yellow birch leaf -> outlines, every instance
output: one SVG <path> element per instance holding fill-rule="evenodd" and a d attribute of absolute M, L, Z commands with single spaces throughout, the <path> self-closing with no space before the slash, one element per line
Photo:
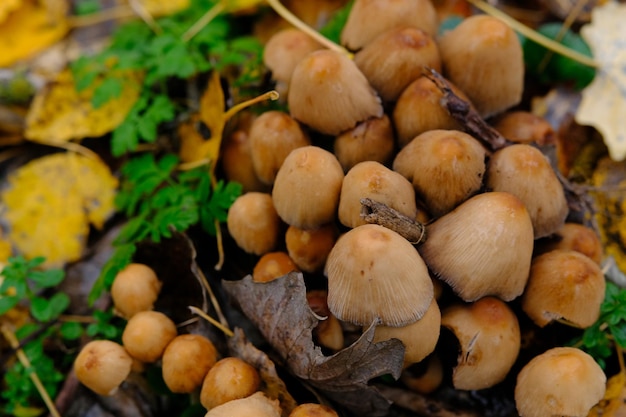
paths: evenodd
<path fill-rule="evenodd" d="M 621 372 L 608 379 L 604 398 L 589 412 L 588 417 L 622 417 L 626 415 L 626 407 L 625 403 L 626 397 L 626 373 Z"/>
<path fill-rule="evenodd" d="M 192 117 L 189 123 L 180 125 L 179 132 L 181 139 L 180 157 L 182 162 L 194 162 L 206 159 L 212 162 L 216 161 L 218 157 L 225 123 L 226 123 L 224 95 L 221 85 L 219 74 L 214 70 L 206 90 L 201 98 L 199 115 Z M 204 139 L 196 127 L 200 122 L 204 123 L 210 134 L 209 139 Z"/>
<path fill-rule="evenodd" d="M 60 267 L 66 263 L 80 259 L 88 236 L 90 224 L 97 228 L 101 228 L 108 217 L 113 213 L 115 192 L 118 182 L 103 162 L 80 155 L 71 153 L 59 153 L 37 159 L 21 167 L 9 176 L 7 185 L 0 197 L 4 210 L 3 217 L 8 226 L 7 238 L 11 241 L 17 252 L 27 257 L 44 256 L 48 267 Z"/>
<path fill-rule="evenodd" d="M 592 50 L 594 58 L 600 65 L 591 84 L 582 91 L 582 100 L 575 116 L 576 121 L 580 124 L 593 126 L 601 133 L 612 159 L 620 161 L 626 158 L 626 124 L 623 119 L 626 112 L 626 32 L 623 25 L 626 20 L 626 4 L 610 1 L 603 5 L 594 8 L 592 12 L 592 22 L 581 29 L 581 34 Z"/>
<path fill-rule="evenodd" d="M 141 0 L 141 3 L 146 9 L 150 15 L 154 17 L 167 16 L 183 10 L 189 7 L 189 0 L 169 0 L 165 1 L 161 0 Z"/>
<path fill-rule="evenodd" d="M 28 58 L 63 38 L 69 30 L 66 18 L 58 16 L 51 16 L 45 2 L 39 3 L 34 0 L 22 0 L 21 6 L 8 15 L 0 25 L 0 38 L 1 42 L 0 67 L 9 66 L 20 60 Z"/>
<path fill-rule="evenodd" d="M 75 139 L 101 136 L 115 129 L 124 119 L 139 97 L 141 74 L 133 71 L 124 71 L 119 78 L 123 84 L 121 95 L 110 100 L 95 110 L 91 103 L 94 90 L 98 84 L 79 92 L 76 91 L 73 76 L 70 70 L 66 69 L 58 74 L 55 80 L 40 90 L 33 100 L 26 118 L 25 138 L 44 143 L 60 143 Z"/>
<path fill-rule="evenodd" d="M 10 14 L 21 6 L 23 2 L 22 0 L 5 0 L 0 3 L 0 24 L 5 21 Z"/>

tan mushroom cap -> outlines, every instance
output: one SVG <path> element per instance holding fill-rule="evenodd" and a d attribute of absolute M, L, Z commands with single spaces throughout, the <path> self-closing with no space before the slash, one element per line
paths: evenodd
<path fill-rule="evenodd" d="M 122 341 L 125 348 L 132 357 L 142 362 L 147 363 L 155 362 L 160 359 L 167 346 L 177 335 L 177 329 L 175 323 L 166 315 L 157 311 L 144 311 L 136 314 L 127 322 L 122 335 Z"/>
<path fill-rule="evenodd" d="M 293 150 L 284 161 L 276 177 L 272 193 L 273 203 L 280 218 L 288 224 L 304 229 L 313 229 L 332 222 L 336 219 L 337 210 L 344 174 L 341 166 L 333 154 L 319 147 L 313 146 L 307 146 Z"/>
<path fill-rule="evenodd" d="M 493 154 L 487 166 L 486 185 L 495 191 L 505 191 L 517 196 L 525 205 L 532 220 L 535 239 L 550 235 L 562 227 L 565 222 L 568 212 L 568 206 L 563 187 L 548 160 L 537 148 L 524 144 L 515 144 L 501 149 Z"/>
<path fill-rule="evenodd" d="M 368 224 L 351 229 L 339 238 L 328 258 L 326 266 L 326 272 L 328 279 L 328 305 L 331 312 L 341 320 L 363 326 L 369 325 L 379 318 L 382 325 L 398 327 L 406 325 L 422 318 L 431 304 L 434 294 L 433 285 L 426 266 L 414 247 L 397 233 L 378 225 Z"/>
<path fill-rule="evenodd" d="M 330 50 L 318 50 L 309 54 L 299 62 L 293 72 L 289 88 L 288 103 L 291 116 L 321 133 L 332 135 L 336 135 L 355 127 L 358 123 L 373 117 L 380 117 L 384 114 L 380 99 L 365 77 L 349 57 L 341 53 Z"/>
<path fill-rule="evenodd" d="M 601 269 L 593 260 L 578 252 L 570 250 L 554 250 L 534 258 L 531 265 L 530 274 L 527 286 L 522 297 L 522 309 L 539 327 L 544 327 L 553 320 L 562 319 L 582 328 L 590 327 L 599 318 L 601 305 L 604 299 L 606 282 Z"/>
<path fill-rule="evenodd" d="M 438 42 L 444 70 L 444 75 L 466 94 L 482 116 L 487 117 L 506 110 L 521 101 L 524 83 L 524 66 L 522 47 L 515 32 L 506 24 L 498 19 L 487 15 L 475 15 L 464 19 L 458 26 L 442 35 Z"/>
<path fill-rule="evenodd" d="M 355 54 L 354 61 L 359 68 L 383 100 L 387 102 L 395 101 L 405 88 L 413 81 L 422 75 L 424 66 L 441 72 L 441 61 L 435 40 L 423 30 L 411 27 L 398 27 L 385 32 L 374 39 Z"/>
<path fill-rule="evenodd" d="M 329 407 L 325 405 L 313 403 L 303 403 L 294 408 L 291 412 L 288 417 L 338 417 L 338 414 L 334 410 Z"/>
<path fill-rule="evenodd" d="M 487 389 L 504 380 L 517 358 L 520 350 L 521 338 L 519 323 L 515 314 L 506 303 L 494 297 L 486 297 L 468 305 L 456 304 L 445 309 L 442 313 L 441 324 L 452 331 L 458 340 L 460 347 L 457 363 L 453 372 L 453 384 L 456 389 L 469 390 Z"/>
<path fill-rule="evenodd" d="M 345 132 L 336 137 L 333 146 L 333 151 L 345 171 L 346 172 L 355 165 L 360 162 L 367 161 L 376 161 L 385 164 L 391 160 L 395 151 L 395 141 L 393 129 L 390 119 L 386 114 L 381 117 L 369 119 L 358 124 L 356 127 Z"/>
<path fill-rule="evenodd" d="M 176 393 L 191 393 L 201 386 L 204 379 L 209 370 L 217 361 L 218 354 L 217 350 L 211 341 L 207 338 L 199 334 L 182 334 L 175 337 L 168 345 L 163 353 L 162 362 L 162 375 L 165 383 L 171 392 Z"/>
<path fill-rule="evenodd" d="M 603 248 L 599 236 L 593 228 L 577 223 L 565 223 L 553 236 L 553 238 L 549 238 L 542 240 L 536 242 L 535 252 L 544 253 L 556 249 L 560 249 L 573 250 L 581 253 L 587 256 L 598 264 L 601 264 L 603 253 Z"/>
<path fill-rule="evenodd" d="M 432 130 L 418 135 L 396 155 L 393 164 L 393 170 L 403 175 L 413 184 L 416 193 L 434 216 L 440 216 L 450 211 L 460 203 L 474 194 L 480 189 L 485 169 L 485 151 L 481 144 L 471 136 L 463 132 L 454 130 Z"/>
<path fill-rule="evenodd" d="M 341 35 L 341 43 L 349 49 L 354 50 L 359 50 L 379 35 L 394 28 L 405 26 L 421 29 L 432 36 L 436 36 L 438 27 L 438 18 L 435 8 L 430 0 L 355 0 Z"/>
<path fill-rule="evenodd" d="M 373 342 L 378 342 L 395 338 L 401 341 L 405 347 L 404 360 L 404 367 L 420 362 L 435 350 L 440 335 L 441 317 L 441 313 L 437 301 L 433 299 L 430 306 L 422 318 L 405 326 L 401 327 L 376 326 Z"/>
<path fill-rule="evenodd" d="M 249 253 L 261 255 L 274 249 L 280 238 L 281 222 L 273 203 L 271 195 L 267 193 L 255 192 L 248 192 L 238 197 L 233 203 L 228 211 L 227 226 L 229 233 L 239 247 Z"/>
<path fill-rule="evenodd" d="M 158 298 L 162 284 L 155 272 L 150 266 L 139 263 L 131 263 L 122 269 L 116 276 L 111 287 L 111 295 L 116 311 L 125 318 L 129 319 L 134 315 L 142 311 L 152 310 L 154 305 Z"/>
<path fill-rule="evenodd" d="M 526 209 L 519 199 L 511 194 L 502 192 L 490 192 L 477 195 L 464 202 L 454 210 L 436 220 L 427 227 L 427 241 L 417 248 L 431 270 L 452 288 L 455 293 L 465 301 L 474 301 L 488 295 L 494 295 L 506 301 L 511 300 L 522 294 L 528 278 L 533 248 L 533 238 L 532 225 Z"/>
<path fill-rule="evenodd" d="M 344 178 L 341 191 L 338 209 L 338 219 L 345 226 L 352 228 L 368 223 L 361 216 L 361 199 L 368 198 L 385 204 L 391 208 L 412 219 L 417 216 L 417 209 L 414 190 L 412 184 L 400 174 L 393 171 L 380 163 L 372 161 L 365 161 L 357 164 L 348 171 Z"/>
<path fill-rule="evenodd" d="M 338 237 L 339 232 L 334 224 L 327 224 L 315 229 L 302 229 L 290 225 L 285 234 L 285 242 L 287 251 L 290 257 L 300 270 L 311 273 L 323 270 L 327 258 Z"/>
<path fill-rule="evenodd" d="M 237 357 L 225 357 L 216 362 L 210 369 L 203 380 L 200 392 L 200 403 L 208 410 L 214 408 L 229 401 L 250 396 L 259 390 L 261 379 L 257 369 L 243 360 Z"/>
<path fill-rule="evenodd" d="M 512 142 L 528 144 L 535 143 L 540 146 L 552 144 L 556 141 L 557 137 L 556 133 L 548 121 L 542 117 L 527 111 L 510 111 L 499 116 L 492 123 L 493 127 L 503 136 Z"/>
<path fill-rule="evenodd" d="M 587 416 L 590 409 L 604 397 L 606 386 L 606 375 L 590 355 L 576 348 L 568 347 L 555 347 L 533 358 L 518 374 L 515 390 L 515 403 L 521 417 L 569 416 Z"/>
<path fill-rule="evenodd" d="M 281 417 L 281 409 L 278 400 L 274 400 L 266 397 L 264 393 L 259 391 L 247 397 L 230 401 L 209 410 L 205 416 L 206 417 Z"/>
<path fill-rule="evenodd" d="M 87 343 L 81 350 L 74 362 L 74 371 L 79 381 L 95 393 L 102 395 L 111 395 L 115 393 L 120 385 L 127 377 L 130 374 L 133 360 L 124 347 L 115 342 L 107 340 L 97 340 Z"/>

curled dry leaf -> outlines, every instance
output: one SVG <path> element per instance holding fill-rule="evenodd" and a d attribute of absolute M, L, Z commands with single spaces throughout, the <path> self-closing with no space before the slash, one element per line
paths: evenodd
<path fill-rule="evenodd" d="M 381 375 L 390 374 L 397 379 L 401 372 L 403 362 L 404 348 L 400 341 L 393 339 L 378 343 L 373 343 L 375 323 L 370 326 L 355 343 L 331 356 L 325 356 L 319 347 L 314 344 L 311 332 L 320 319 L 309 307 L 306 298 L 306 290 L 302 274 L 293 272 L 268 283 L 254 283 L 250 275 L 238 281 L 224 281 L 223 286 L 227 293 L 236 300 L 243 312 L 255 325 L 280 356 L 292 373 L 317 389 L 329 398 L 357 415 L 380 416 L 387 414 L 390 402 L 380 394 L 377 389 L 367 384 L 370 380 Z"/>
<path fill-rule="evenodd" d="M 626 126 L 623 122 L 623 116 L 626 112 L 626 72 L 625 68 L 626 60 L 626 32 L 623 28 L 623 23 L 626 19 L 626 4 L 611 1 L 601 6 L 595 7 L 592 13 L 592 22 L 581 29 L 582 36 L 592 49 L 594 58 L 600 65 L 591 84 L 582 91 L 582 100 L 576 114 L 576 121 L 581 124 L 594 126 L 602 134 L 612 159 L 620 161 L 626 158 Z"/>

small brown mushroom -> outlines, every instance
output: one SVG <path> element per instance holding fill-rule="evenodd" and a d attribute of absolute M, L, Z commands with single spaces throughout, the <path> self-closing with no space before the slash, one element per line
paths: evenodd
<path fill-rule="evenodd" d="M 309 403 L 303 403 L 294 408 L 291 412 L 288 417 L 339 417 L 335 411 L 329 407 L 321 404 Z"/>
<path fill-rule="evenodd" d="M 270 282 L 293 271 L 299 271 L 297 266 L 286 252 L 279 251 L 275 252 L 270 252 L 265 254 L 258 260 L 253 269 L 252 276 L 254 282 Z"/>
<path fill-rule="evenodd" d="M 286 248 L 289 256 L 300 270 L 311 273 L 323 270 L 328 256 L 338 237 L 338 231 L 334 224 L 323 225 L 316 229 L 301 229 L 290 225 L 286 232 L 285 237 Z"/>
<path fill-rule="evenodd" d="M 468 134 L 454 130 L 431 130 L 416 137 L 397 154 L 393 163 L 393 169 L 405 177 L 412 183 L 416 193 L 432 214 L 437 217 L 446 213 L 478 191 L 482 185 L 482 181 L 485 170 L 485 150 L 479 142 Z"/>
<path fill-rule="evenodd" d="M 537 356 L 524 366 L 518 375 L 515 390 L 515 401 L 517 409 L 521 417 L 568 416 L 587 416 L 592 407 L 600 401 L 604 396 L 606 388 L 606 375 L 591 356 L 579 349 L 570 347 L 555 347 Z"/>
<path fill-rule="evenodd" d="M 487 166 L 486 185 L 495 191 L 505 191 L 517 196 L 524 204 L 532 220 L 535 239 L 550 235 L 562 227 L 565 222 L 568 212 L 568 206 L 563 187 L 548 160 L 537 148 L 523 144 L 515 144 L 501 149 L 493 154 Z"/>
<path fill-rule="evenodd" d="M 183 334 L 174 338 L 166 348 L 163 354 L 162 361 L 162 374 L 165 383 L 172 392 L 177 393 L 189 393 L 200 387 L 205 377 L 209 370 L 217 361 L 218 354 L 216 348 L 210 340 L 198 334 Z"/>
<path fill-rule="evenodd" d="M 422 394 L 429 394 L 436 390 L 441 385 L 444 377 L 443 366 L 439 357 L 435 352 L 419 363 L 404 369 L 399 380 L 410 390 Z"/>
<path fill-rule="evenodd" d="M 344 337 L 342 325 L 336 317 L 329 310 L 327 302 L 327 290 L 311 290 L 307 292 L 307 301 L 312 311 L 320 317 L 325 317 L 325 319 L 320 321 L 313 330 L 313 335 L 318 344 L 334 351 L 340 351 L 344 346 Z"/>
<path fill-rule="evenodd" d="M 474 301 L 488 295 L 495 295 L 508 302 L 522 294 L 528 278 L 533 248 L 533 239 L 532 224 L 526 209 L 519 199 L 511 194 L 502 192 L 490 192 L 477 195 L 464 202 L 451 212 L 441 217 L 427 226 L 427 239 L 418 249 L 431 270 L 452 288 L 455 293 L 465 301 Z"/>
<path fill-rule="evenodd" d="M 288 224 L 304 229 L 313 229 L 332 222 L 335 220 L 344 173 L 339 163 L 333 154 L 319 147 L 313 146 L 305 146 L 292 151 L 285 160 L 276 177 L 272 193 L 273 202 L 279 217 Z"/>
<path fill-rule="evenodd" d="M 244 193 L 253 191 L 262 192 L 269 192 L 270 187 L 259 179 L 252 164 L 252 158 L 250 149 L 249 136 L 247 131 L 239 128 L 230 135 L 226 137 L 224 144 L 220 152 L 220 157 L 225 176 L 228 180 L 240 183 Z"/>
<path fill-rule="evenodd" d="M 502 301 L 494 297 L 485 297 L 469 305 L 455 304 L 445 309 L 442 313 L 441 324 L 446 328 L 453 332 L 459 343 L 460 348 L 457 363 L 453 372 L 453 384 L 456 389 L 469 390 L 476 390 L 488 388 L 504 380 L 518 357 L 521 344 L 521 337 L 519 324 L 515 313 Z"/>
<path fill-rule="evenodd" d="M 341 236 L 333 248 L 327 260 L 326 271 L 328 279 L 328 305 L 330 310 L 338 319 L 363 326 L 368 326 L 376 320 L 380 320 L 382 325 L 399 327 L 412 323 L 422 318 L 431 304 L 434 294 L 433 285 L 424 262 L 411 244 L 397 233 L 378 225 L 368 224 L 352 229 Z"/>
<path fill-rule="evenodd" d="M 250 396 L 230 401 L 209 410 L 205 416 L 208 417 L 281 417 L 281 409 L 278 400 L 273 400 L 268 398 L 260 391 Z"/>
<path fill-rule="evenodd" d="M 144 363 L 151 363 L 156 361 L 161 358 L 166 347 L 177 335 L 177 329 L 175 323 L 167 316 L 161 312 L 153 311 L 144 311 L 136 314 L 127 322 L 122 335 L 122 341 L 125 348 L 132 357 Z"/>
<path fill-rule="evenodd" d="M 337 135 L 347 130 L 354 128 L 358 123 L 373 117 L 382 117 L 383 109 L 379 97 L 352 60 L 345 55 L 331 50 L 319 50 L 309 54 L 299 62 L 293 72 L 288 95 L 288 103 L 291 116 L 297 120 L 324 134 Z"/>
<path fill-rule="evenodd" d="M 603 252 L 603 248 L 600 239 L 595 230 L 590 227 L 581 224 L 573 223 L 565 223 L 555 234 L 542 240 L 536 241 L 535 248 L 535 253 L 539 254 L 548 252 L 556 249 L 573 250 L 581 253 L 587 256 L 600 265 L 602 260 Z"/>
<path fill-rule="evenodd" d="M 343 225 L 351 228 L 368 223 L 361 216 L 361 199 L 370 198 L 391 208 L 412 219 L 417 216 L 417 209 L 414 189 L 410 182 L 400 174 L 377 162 L 371 161 L 365 161 L 357 164 L 347 173 L 343 180 L 338 209 L 338 218 Z"/>
<path fill-rule="evenodd" d="M 443 34 L 438 42 L 444 70 L 444 75 L 468 96 L 479 112 L 485 118 L 501 112 L 517 104 L 521 101 L 524 84 L 524 64 L 521 44 L 515 32 L 506 24 L 497 18 L 486 15 L 474 15 L 465 19 L 455 28 Z"/>
<path fill-rule="evenodd" d="M 341 43 L 351 50 L 361 49 L 379 35 L 387 31 L 398 27 L 405 26 L 421 29 L 432 36 L 437 36 L 438 20 L 436 11 L 430 0 L 355 0 L 341 34 Z"/>
<path fill-rule="evenodd" d="M 230 235 L 235 241 L 240 248 L 249 253 L 261 255 L 272 250 L 277 246 L 281 233 L 281 221 L 275 208 L 270 194 L 257 192 L 249 192 L 238 197 L 233 203 L 228 211 L 227 226 Z"/>
<path fill-rule="evenodd" d="M 503 136 L 509 140 L 516 143 L 530 144 L 534 143 L 540 146 L 550 145 L 556 143 L 556 133 L 548 121 L 542 117 L 526 111 L 512 111 L 499 116 L 493 123 L 493 127 Z"/>
<path fill-rule="evenodd" d="M 557 249 L 538 256 L 532 261 L 528 283 L 522 297 L 522 308 L 531 319 L 542 328 L 554 320 L 562 319 L 578 327 L 585 328 L 591 326 L 600 317 L 600 306 L 604 300 L 605 288 L 605 279 L 601 269 L 595 262 L 586 256 L 576 251 Z"/>
<path fill-rule="evenodd" d="M 233 400 L 247 397 L 257 392 L 261 383 L 261 379 L 257 369 L 244 361 L 236 357 L 226 357 L 216 362 L 206 375 L 203 381 L 200 396 L 200 402 L 208 411 L 220 405 Z"/>
<path fill-rule="evenodd" d="M 390 102 L 395 101 L 407 86 L 422 75 L 424 67 L 432 68 L 439 72 L 441 71 L 441 61 L 437 45 L 432 37 L 423 30 L 411 27 L 400 27 L 384 32 L 366 45 L 360 51 L 355 54 L 354 61 L 358 67 L 381 97 L 383 101 Z"/>
<path fill-rule="evenodd" d="M 81 350 L 74 362 L 74 371 L 79 381 L 95 393 L 106 396 L 115 394 L 120 384 L 127 378 L 130 373 L 133 360 L 124 347 L 112 341 L 106 340 L 97 340 L 87 343 Z"/>
<path fill-rule="evenodd" d="M 111 295 L 116 311 L 124 317 L 128 319 L 138 312 L 152 309 L 157 299 L 162 286 L 162 282 L 158 278 L 155 272 L 147 265 L 136 263 L 131 263 L 119 272 L 114 279 L 111 289 Z"/>

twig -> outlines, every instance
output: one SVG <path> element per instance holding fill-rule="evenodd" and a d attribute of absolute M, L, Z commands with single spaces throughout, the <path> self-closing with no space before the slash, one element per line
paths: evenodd
<path fill-rule="evenodd" d="M 223 332 L 223 333 L 231 338 L 234 334 L 228 327 L 224 326 L 216 320 L 211 317 L 200 309 L 194 306 L 188 306 L 191 312 L 199 316 L 213 325 Z"/>
<path fill-rule="evenodd" d="M 361 216 L 366 222 L 380 225 L 394 231 L 409 241 L 411 244 L 416 245 L 426 240 L 426 229 L 424 225 L 409 217 L 404 215 L 383 203 L 378 202 L 368 198 L 363 198 L 360 200 L 361 206 Z"/>
<path fill-rule="evenodd" d="M 209 23 L 222 12 L 225 10 L 225 1 L 220 1 L 211 8 L 197 21 L 183 34 L 182 39 L 184 42 L 188 42 L 190 40 L 196 35 Z"/>
<path fill-rule="evenodd" d="M 99 12 L 81 16 L 69 16 L 68 21 L 70 27 L 75 28 L 90 26 L 113 20 L 134 17 L 135 15 L 134 11 L 127 5 L 121 5 L 106 9 Z"/>
<path fill-rule="evenodd" d="M 220 320 L 220 323 L 226 327 L 229 327 L 226 319 L 221 309 L 221 307 L 206 277 L 203 272 L 199 268 L 195 268 L 195 271 L 200 278 L 202 284 L 205 288 L 208 293 L 213 307 Z"/>

